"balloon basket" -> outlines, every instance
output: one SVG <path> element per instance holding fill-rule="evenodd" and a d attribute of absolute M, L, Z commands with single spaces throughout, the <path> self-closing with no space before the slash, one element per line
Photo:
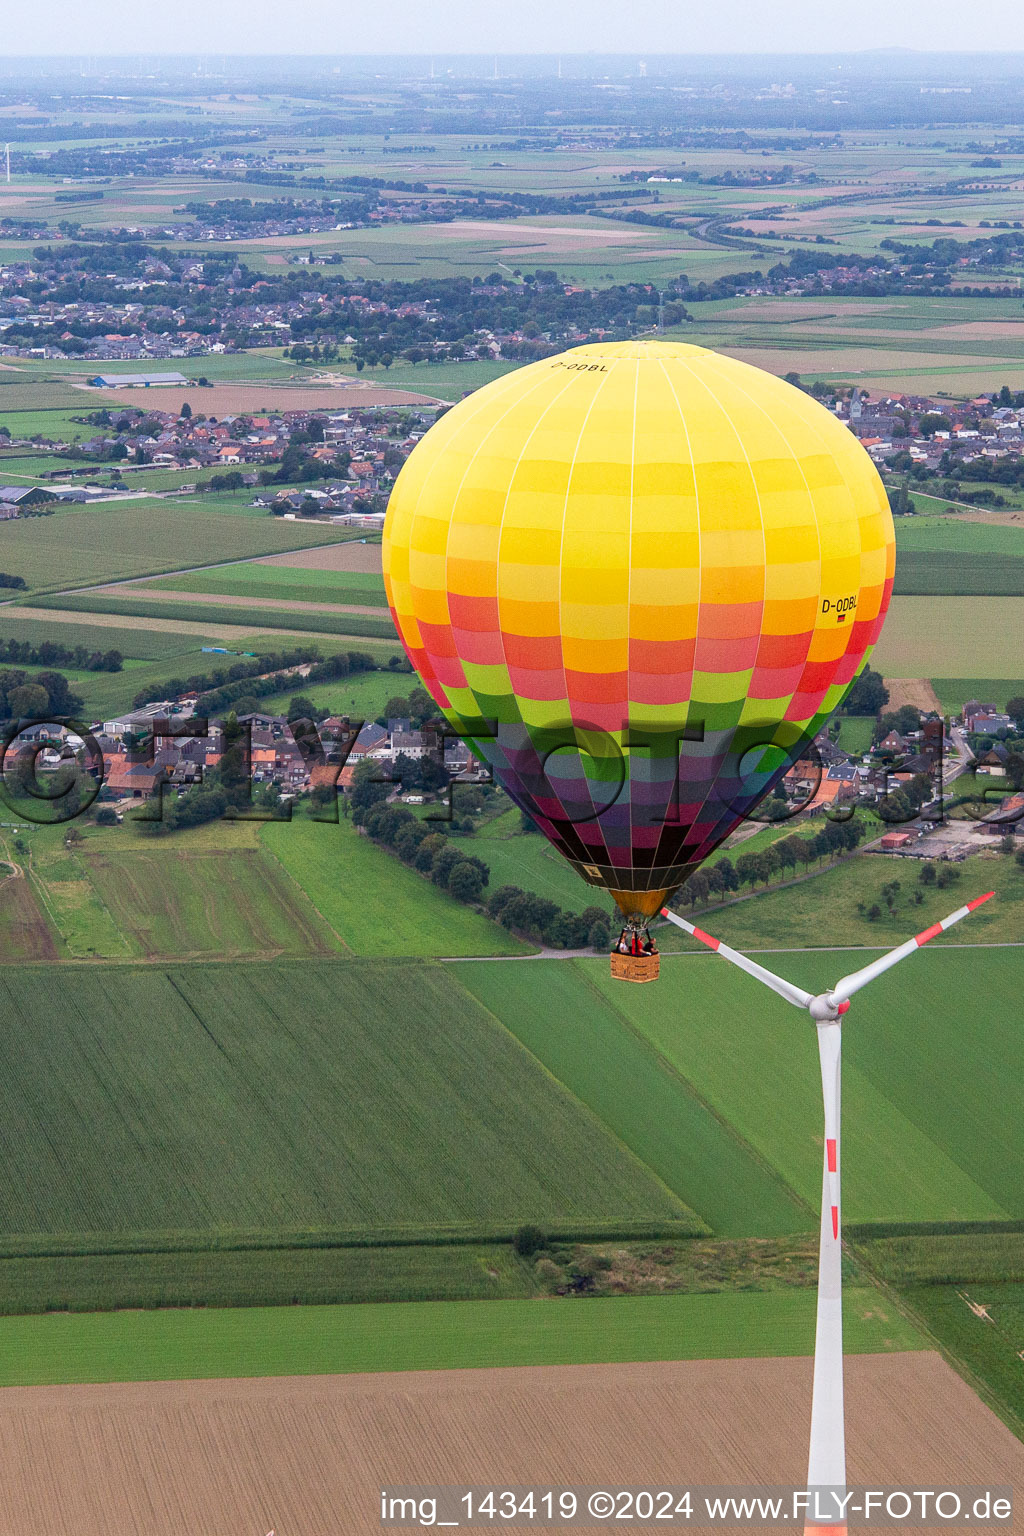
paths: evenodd
<path fill-rule="evenodd" d="M 610 957 L 612 978 L 635 983 L 645 983 L 658 979 L 660 968 L 660 956 L 657 952 L 636 956 L 613 951 Z"/>

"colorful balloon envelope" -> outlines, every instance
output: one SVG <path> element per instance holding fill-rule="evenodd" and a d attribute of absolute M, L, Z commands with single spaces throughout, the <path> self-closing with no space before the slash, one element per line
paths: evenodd
<path fill-rule="evenodd" d="M 881 631 L 894 575 L 894 534 L 886 493 L 868 456 L 848 428 L 804 392 L 759 369 L 700 347 L 654 341 L 583 346 L 506 374 L 445 413 L 412 453 L 395 484 L 384 532 L 383 563 L 389 603 L 406 652 L 444 717 L 585 880 L 610 892 L 626 915 L 649 915 L 716 848 L 802 754 L 849 689 Z"/>

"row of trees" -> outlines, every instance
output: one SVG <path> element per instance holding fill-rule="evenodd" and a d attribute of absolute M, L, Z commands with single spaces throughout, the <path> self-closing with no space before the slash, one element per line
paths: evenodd
<path fill-rule="evenodd" d="M 380 765 L 363 762 L 356 767 L 352 799 L 352 819 L 375 841 L 391 849 L 400 858 L 458 900 L 467 903 L 478 903 L 489 880 L 490 869 L 482 859 L 464 853 L 429 823 L 418 819 L 407 807 L 386 802 L 391 786 L 376 780 Z"/>
<path fill-rule="evenodd" d="M 15 665 L 39 665 L 47 668 L 65 666 L 81 670 L 111 672 L 121 671 L 123 664 L 123 655 L 114 648 L 104 652 L 90 649 L 84 645 L 68 646 L 48 640 L 38 644 L 12 638 L 0 639 L 0 662 Z"/>
<path fill-rule="evenodd" d="M 243 715 L 257 711 L 261 699 L 277 694 L 288 681 L 281 674 L 310 659 L 305 655 L 298 663 L 292 658 L 298 653 L 286 653 L 283 659 L 270 655 L 260 658 L 261 675 L 250 675 L 202 693 L 197 702 L 197 713 L 209 715 L 230 708 Z M 360 672 L 376 669 L 376 663 L 368 653 L 350 651 L 316 662 L 304 679 L 305 683 L 332 681 Z M 280 659 L 281 666 L 271 665 Z"/>
<path fill-rule="evenodd" d="M 513 885 L 504 885 L 494 892 L 487 902 L 487 914 L 507 929 L 554 948 L 574 949 L 588 947 L 601 950 L 609 948 L 611 937 L 609 918 L 605 910 L 593 904 L 579 914 L 563 910 L 554 902 Z"/>
<path fill-rule="evenodd" d="M 458 900 L 469 903 L 482 903 L 491 872 L 484 860 L 463 852 L 436 824 L 418 819 L 407 807 L 387 802 L 394 785 L 379 779 L 380 765 L 365 761 L 356 766 L 350 803 L 353 823 Z M 609 947 L 610 935 L 608 914 L 594 905 L 579 914 L 562 910 L 557 904 L 510 884 L 493 891 L 486 903 L 487 914 L 507 929 L 557 948 Z M 403 766 L 399 760 L 395 772 L 405 782 Z M 314 803 L 323 796 L 314 790 Z"/>
<path fill-rule="evenodd" d="M 319 663 L 322 659 L 322 653 L 316 645 L 301 645 L 284 652 L 263 652 L 257 656 L 239 657 L 228 665 L 216 667 L 207 672 L 161 679 L 136 693 L 132 702 L 135 709 L 162 698 L 177 697 L 187 692 L 195 692 L 202 696 L 200 702 L 205 706 L 211 702 L 204 696 L 238 681 L 288 669 L 308 662 Z"/>
<path fill-rule="evenodd" d="M 714 900 L 721 901 L 746 886 L 766 885 L 827 858 L 834 858 L 853 851 L 864 838 L 865 826 L 854 818 L 843 821 L 826 819 L 820 831 L 808 836 L 791 834 L 762 849 L 739 854 L 735 864 L 726 856 L 692 874 L 680 889 L 677 899 L 689 906 L 706 906 Z"/>
<path fill-rule="evenodd" d="M 6 721 L 76 717 L 84 705 L 82 697 L 73 691 L 67 678 L 60 671 L 44 670 L 32 676 L 19 669 L 1 668 L 0 673 L 0 720 Z"/>

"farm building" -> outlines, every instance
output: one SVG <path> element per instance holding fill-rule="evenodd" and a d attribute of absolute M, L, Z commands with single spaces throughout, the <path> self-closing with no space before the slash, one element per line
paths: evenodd
<path fill-rule="evenodd" d="M 0 486 L 0 503 L 21 509 L 58 500 L 54 493 L 38 486 L 31 487 L 23 486 Z"/>
<path fill-rule="evenodd" d="M 179 372 L 168 372 L 164 373 L 130 373 L 111 375 L 98 374 L 87 381 L 91 386 L 103 388 L 147 387 L 185 385 L 189 381 Z"/>

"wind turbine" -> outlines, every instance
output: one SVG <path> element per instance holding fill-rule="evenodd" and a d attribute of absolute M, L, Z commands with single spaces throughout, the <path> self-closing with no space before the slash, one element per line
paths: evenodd
<path fill-rule="evenodd" d="M 841 1020 L 857 992 L 994 896 L 992 891 L 965 904 L 941 921 L 857 971 L 842 978 L 832 989 L 814 996 L 782 978 L 664 907 L 660 914 L 792 1004 L 809 1013 L 817 1028 L 824 1111 L 823 1183 L 819 1243 L 819 1268 L 807 1490 L 821 1489 L 840 1496 L 835 1517 L 808 1513 L 805 1534 L 845 1533 L 846 1482 L 841 1285 L 840 1196 L 840 1086 Z"/>

